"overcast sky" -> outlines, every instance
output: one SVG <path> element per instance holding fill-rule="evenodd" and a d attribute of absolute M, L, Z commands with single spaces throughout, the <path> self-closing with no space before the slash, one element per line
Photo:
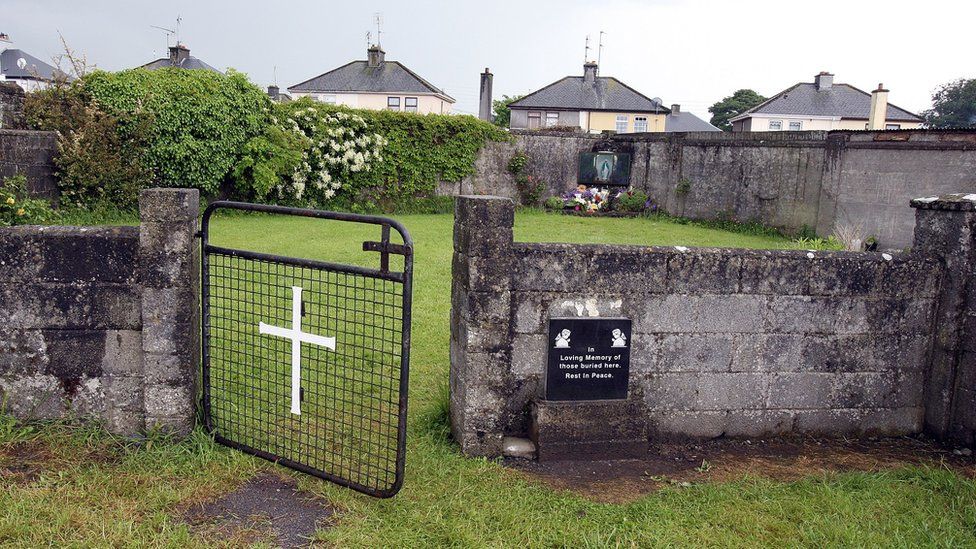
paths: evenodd
<path fill-rule="evenodd" d="M 960 77 L 976 77 L 970 28 L 976 17 L 976 2 L 956 0 L 898 1 L 829 0 L 809 1 L 578 0 L 546 1 L 360 1 L 154 0 L 3 0 L 1 31 L 8 33 L 16 46 L 46 61 L 60 52 L 59 30 L 71 46 L 103 70 L 131 68 L 165 55 L 166 35 L 150 25 L 174 28 L 178 14 L 182 19 L 180 37 L 195 56 L 218 68 L 234 67 L 263 88 L 273 81 L 276 69 L 278 83 L 283 89 L 355 59 L 365 59 L 365 32 L 375 32 L 373 13 L 383 13 L 382 43 L 388 59 L 400 61 L 458 100 L 454 110 L 477 113 L 479 73 L 489 66 L 494 74 L 495 96 L 527 93 L 567 75 L 582 75 L 585 36 L 590 35 L 594 60 L 599 31 L 605 32 L 600 75 L 616 77 L 650 97 L 661 97 L 666 105 L 677 103 L 707 119 L 707 107 L 738 88 L 752 88 L 767 97 L 824 69 L 836 74 L 835 80 L 869 91 L 882 81 L 890 91 L 890 102 L 915 112 L 927 109 L 935 86 Z"/>

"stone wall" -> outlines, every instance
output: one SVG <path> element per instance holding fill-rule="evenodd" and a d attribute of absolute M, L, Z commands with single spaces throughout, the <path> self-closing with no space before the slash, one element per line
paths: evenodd
<path fill-rule="evenodd" d="M 23 106 L 25 93 L 20 86 L 12 82 L 0 82 L 0 128 L 5 129 L 26 129 L 26 122 L 24 116 L 24 110 Z"/>
<path fill-rule="evenodd" d="M 0 129 L 0 179 L 19 174 L 26 175 L 29 189 L 33 195 L 56 199 L 58 195 L 57 181 L 55 175 L 56 168 L 54 162 L 57 151 L 57 139 L 54 132 Z"/>
<path fill-rule="evenodd" d="M 742 221 L 754 220 L 793 231 L 809 228 L 826 237 L 840 225 L 859 225 L 863 236 L 877 236 L 883 247 L 900 249 L 911 245 L 914 216 L 904 205 L 913 197 L 962 191 L 976 191 L 976 131 L 909 130 L 877 132 L 703 132 L 656 134 L 623 134 L 608 139 L 597 136 L 539 131 L 513 131 L 513 143 L 487 143 L 476 162 L 476 173 L 456 186 L 457 194 L 487 194 L 516 197 L 515 187 L 505 168 L 516 149 L 528 153 L 527 174 L 541 178 L 548 186 L 548 195 L 559 194 L 576 186 L 578 152 L 609 148 L 633 153 L 632 185 L 647 192 L 669 213 L 696 218 L 730 217 Z M 675 193 L 676 184 L 684 178 L 691 184 L 686 196 Z"/>
<path fill-rule="evenodd" d="M 968 430 L 971 438 L 973 371 L 967 338 L 959 335 L 976 316 L 962 305 L 968 294 L 953 289 L 971 276 L 973 263 L 967 254 L 946 263 L 953 251 L 932 249 L 948 232 L 972 254 L 973 233 L 957 238 L 962 226 L 971 231 L 974 213 L 959 213 L 960 219 L 920 212 L 920 228 L 913 253 L 822 252 L 519 243 L 512 239 L 513 202 L 503 198 L 461 196 L 456 206 L 451 355 L 451 411 L 453 432 L 467 455 L 500 455 L 503 436 L 531 434 L 539 444 L 540 457 L 595 441 L 595 449 L 644 449 L 649 441 L 674 437 L 761 436 L 794 433 L 843 435 L 916 433 L 942 418 L 945 432 Z M 548 319 L 556 317 L 624 317 L 632 319 L 629 397 L 625 400 L 565 404 L 543 400 L 548 342 Z M 930 357 L 935 337 L 953 358 L 933 386 Z M 956 340 L 933 329 L 944 325 L 946 295 L 952 294 L 958 310 L 952 321 Z M 929 403 L 940 394 L 946 398 L 942 415 Z M 965 361 L 967 374 L 955 373 Z"/>
<path fill-rule="evenodd" d="M 140 197 L 141 227 L 49 227 L 27 226 L 0 228 L 0 350 L 0 405 L 17 417 L 27 419 L 96 416 L 113 432 L 132 435 L 154 426 L 182 434 L 188 433 L 194 423 L 194 374 L 198 361 L 196 233 L 199 198 L 196 190 L 156 189 L 144 191 Z"/>

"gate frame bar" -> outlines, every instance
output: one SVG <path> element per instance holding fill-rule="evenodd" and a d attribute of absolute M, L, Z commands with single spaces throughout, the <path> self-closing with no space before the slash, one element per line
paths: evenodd
<path fill-rule="evenodd" d="M 397 494 L 403 485 L 406 448 L 407 412 L 412 311 L 413 241 L 407 229 L 397 220 L 380 216 L 230 201 L 215 201 L 206 208 L 202 217 L 201 236 L 201 283 L 202 409 L 205 429 L 218 443 L 377 498 L 388 498 Z M 216 431 L 211 418 L 209 330 L 209 286 L 207 277 L 209 270 L 208 251 L 241 258 L 270 261 L 334 272 L 346 273 L 399 282 L 403 285 L 402 305 L 403 315 L 402 324 L 398 413 L 398 428 L 395 475 L 394 483 L 386 490 L 377 490 L 361 484 L 223 437 Z M 381 269 L 377 269 L 214 246 L 209 243 L 209 226 L 212 215 L 219 209 L 249 211 L 377 225 L 381 227 L 382 242 L 363 242 L 363 250 L 381 252 Z M 391 253 L 405 256 L 403 272 L 389 272 L 387 255 Z M 403 245 L 389 244 L 389 230 L 392 226 L 401 235 Z"/>

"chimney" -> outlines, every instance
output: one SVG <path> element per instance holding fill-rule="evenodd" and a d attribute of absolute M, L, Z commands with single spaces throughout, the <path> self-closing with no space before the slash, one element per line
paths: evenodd
<path fill-rule="evenodd" d="M 597 63 L 591 61 L 584 64 L 584 83 L 595 83 L 598 72 L 598 67 Z"/>
<path fill-rule="evenodd" d="M 482 120 L 492 122 L 492 93 L 493 75 L 486 66 L 485 72 L 481 74 L 480 93 L 479 118 Z"/>
<path fill-rule="evenodd" d="M 671 113 L 674 114 L 679 114 L 680 112 L 680 104 L 672 104 L 671 107 Z"/>
<path fill-rule="evenodd" d="M 385 61 L 385 52 L 377 45 L 372 46 L 367 49 L 368 56 L 368 67 L 380 67 Z"/>
<path fill-rule="evenodd" d="M 825 71 L 821 71 L 818 75 L 815 76 L 815 86 L 818 91 L 828 90 L 832 87 L 833 79 L 834 75 Z"/>
<path fill-rule="evenodd" d="M 270 98 L 274 101 L 278 101 L 280 94 L 280 88 L 276 85 L 269 85 L 267 89 L 267 93 Z"/>
<path fill-rule="evenodd" d="M 883 84 L 879 83 L 877 89 L 872 92 L 871 97 L 868 125 L 868 130 L 881 130 L 885 129 L 888 102 L 887 98 L 889 90 L 883 88 Z"/>
<path fill-rule="evenodd" d="M 0 48 L 9 47 L 12 43 L 8 34 L 6 33 L 0 33 Z"/>
<path fill-rule="evenodd" d="M 171 65 L 176 66 L 181 66 L 183 62 L 189 57 L 189 50 L 183 43 L 178 43 L 174 46 L 169 46 L 169 57 Z"/>

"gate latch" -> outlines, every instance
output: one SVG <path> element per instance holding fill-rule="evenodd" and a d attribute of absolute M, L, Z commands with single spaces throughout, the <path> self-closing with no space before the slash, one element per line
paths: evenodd
<path fill-rule="evenodd" d="M 384 273 L 389 273 L 389 253 L 406 256 L 409 250 L 406 246 L 398 244 L 394 244 L 390 242 L 390 225 L 382 225 L 381 242 L 369 241 L 363 242 L 362 247 L 363 251 L 379 252 L 381 254 L 380 259 L 380 271 Z"/>

